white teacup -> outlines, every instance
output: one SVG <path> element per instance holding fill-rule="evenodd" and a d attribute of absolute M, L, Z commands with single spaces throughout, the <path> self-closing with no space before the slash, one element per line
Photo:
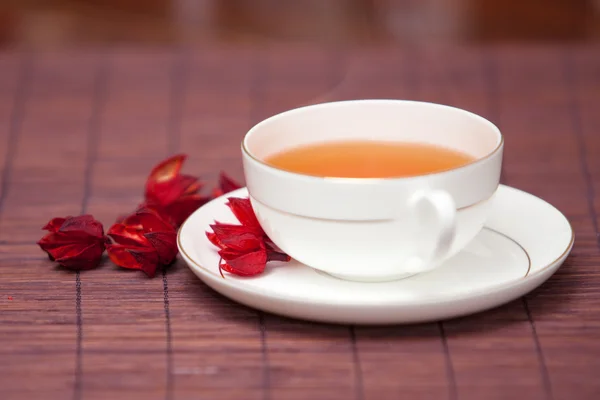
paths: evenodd
<path fill-rule="evenodd" d="M 499 184 L 503 150 L 503 138 L 498 128 L 486 119 L 464 110 L 432 103 L 395 100 L 356 100 L 320 104 L 294 109 L 271 117 L 257 124 L 246 135 L 242 144 L 244 173 L 251 202 L 260 223 L 271 240 L 294 259 L 313 268 L 344 279 L 363 281 L 381 281 L 397 279 L 436 268 L 467 245 L 482 230 L 491 201 Z M 272 154 L 299 146 L 327 141 L 355 139 L 408 141 L 439 145 L 459 150 L 475 157 L 475 161 L 452 170 L 413 177 L 395 178 L 323 178 L 289 172 L 269 166 L 263 160 Z"/>

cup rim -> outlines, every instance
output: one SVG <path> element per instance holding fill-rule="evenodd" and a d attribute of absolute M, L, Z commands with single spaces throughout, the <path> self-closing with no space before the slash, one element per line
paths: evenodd
<path fill-rule="evenodd" d="M 504 142 L 504 136 L 496 125 L 486 118 L 470 111 L 460 108 L 448 105 L 438 103 L 412 100 L 392 99 L 357 99 L 353 100 L 346 100 L 318 103 L 299 107 L 287 110 L 273 115 L 258 122 L 247 131 L 241 142 L 241 149 L 243 153 L 255 162 L 268 169 L 274 171 L 294 177 L 312 180 L 363 183 L 379 182 L 404 181 L 447 174 L 473 167 L 480 164 L 494 156 L 503 148 Z M 249 149 L 247 143 L 251 135 L 264 125 L 276 119 L 295 114 L 307 109 L 314 108 L 322 108 L 333 107 L 341 104 L 356 103 L 391 103 L 415 104 L 431 106 L 438 108 L 450 109 L 467 114 L 479 120 L 489 127 L 497 136 L 497 146 L 485 155 L 474 160 L 466 164 L 450 169 L 411 176 L 385 177 L 339 177 L 319 176 L 300 173 L 279 168 L 269 164 L 252 153 Z"/>

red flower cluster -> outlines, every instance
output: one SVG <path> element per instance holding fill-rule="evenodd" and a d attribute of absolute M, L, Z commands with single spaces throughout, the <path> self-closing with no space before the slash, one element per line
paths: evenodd
<path fill-rule="evenodd" d="M 277 248 L 275 244 L 270 240 L 260 225 L 258 221 L 248 198 L 229 197 L 227 204 L 241 225 L 217 223 L 210 225 L 214 232 L 206 232 L 208 239 L 221 250 L 218 252 L 224 262 L 220 262 L 220 271 L 224 270 L 230 273 L 242 276 L 250 276 L 262 273 L 268 261 L 289 261 L 290 257 Z"/>
<path fill-rule="evenodd" d="M 54 218 L 47 223 L 42 229 L 50 231 L 36 243 L 48 254 L 50 260 L 55 261 L 67 268 L 78 270 L 91 269 L 95 267 L 100 261 L 105 248 L 105 238 L 102 224 L 90 215 L 83 215 L 75 217 L 69 216 L 63 218 Z"/>
<path fill-rule="evenodd" d="M 225 194 L 241 188 L 241 185 L 236 182 L 226 175 L 225 173 L 221 172 L 219 176 L 219 180 L 218 187 L 213 190 L 212 197 L 215 198 L 219 197 Z"/>
<path fill-rule="evenodd" d="M 168 265 L 173 262 L 178 252 L 176 242 L 176 231 L 173 226 L 153 210 L 146 208 L 141 208 L 120 222 L 114 224 L 107 233 L 110 242 L 107 246 L 107 252 L 110 259 L 116 264 L 124 268 L 141 270 L 150 277 L 154 276 L 159 265 Z"/>
<path fill-rule="evenodd" d="M 152 278 L 159 267 L 172 264 L 178 252 L 176 242 L 176 230 L 193 212 L 212 197 L 200 195 L 203 184 L 198 178 L 180 173 L 187 155 L 180 154 L 166 159 L 153 168 L 146 182 L 144 200 L 133 213 L 118 218 L 105 235 L 102 224 L 89 215 L 53 219 L 42 228 L 49 231 L 37 244 L 46 252 L 50 259 L 65 267 L 77 270 L 92 269 L 98 266 L 105 250 L 112 261 L 122 268 L 141 270 Z M 224 194 L 241 186 L 222 172 L 219 179 L 219 187 L 213 190 L 213 196 Z"/>

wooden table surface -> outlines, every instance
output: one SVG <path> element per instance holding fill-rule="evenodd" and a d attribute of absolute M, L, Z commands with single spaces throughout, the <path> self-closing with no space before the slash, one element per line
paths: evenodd
<path fill-rule="evenodd" d="M 5 51 L 0 57 L 0 400 L 106 399 L 151 400 L 241 399 L 436 399 L 557 399 L 600 399 L 600 245 L 599 241 L 600 187 L 600 47 L 532 47 L 405 49 L 396 47 L 332 49 L 290 45 L 172 50 L 125 48 L 108 51 L 61 51 L 31 54 Z M 564 212 L 577 232 L 574 249 L 562 268 L 546 283 L 526 297 L 485 313 L 437 323 L 385 327 L 337 326 L 296 321 L 258 312 L 219 296 L 196 278 L 182 261 L 153 279 L 117 268 L 108 261 L 96 270 L 76 273 L 56 268 L 35 243 L 45 233 L 40 229 L 51 217 L 91 213 L 108 227 L 119 214 L 131 210 L 142 198 L 144 181 L 152 165 L 178 151 L 189 155 L 184 171 L 204 178 L 210 188 L 221 169 L 241 180 L 239 141 L 250 126 L 269 115 L 297 106 L 332 100 L 375 97 L 426 100 L 462 107 L 485 116 L 500 126 L 506 141 L 503 182 L 542 197 Z"/>

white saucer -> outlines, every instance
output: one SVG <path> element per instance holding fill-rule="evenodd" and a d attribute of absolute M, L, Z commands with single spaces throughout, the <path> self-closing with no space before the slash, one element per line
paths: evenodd
<path fill-rule="evenodd" d="M 215 248 L 207 239 L 205 233 L 213 221 L 239 223 L 225 204 L 227 197 L 244 197 L 248 194 L 245 188 L 229 193 L 206 204 L 192 214 L 179 231 L 178 244 L 181 255 L 195 274 L 210 287 L 237 302 L 268 312 L 295 318 L 331 323 L 366 324 L 389 324 L 422 322 L 450 318 L 484 310 L 503 304 L 519 297 L 534 289 L 550 277 L 561 265 L 571 250 L 574 240 L 573 230 L 564 215 L 545 201 L 522 191 L 501 185 L 496 195 L 489 220 L 484 229 L 467 248 L 435 270 L 398 281 L 378 283 L 362 283 L 341 280 L 310 268 L 293 260 L 288 263 L 268 263 L 266 272 L 257 276 L 246 278 L 224 273 L 225 279 L 219 273 L 219 257 Z"/>

